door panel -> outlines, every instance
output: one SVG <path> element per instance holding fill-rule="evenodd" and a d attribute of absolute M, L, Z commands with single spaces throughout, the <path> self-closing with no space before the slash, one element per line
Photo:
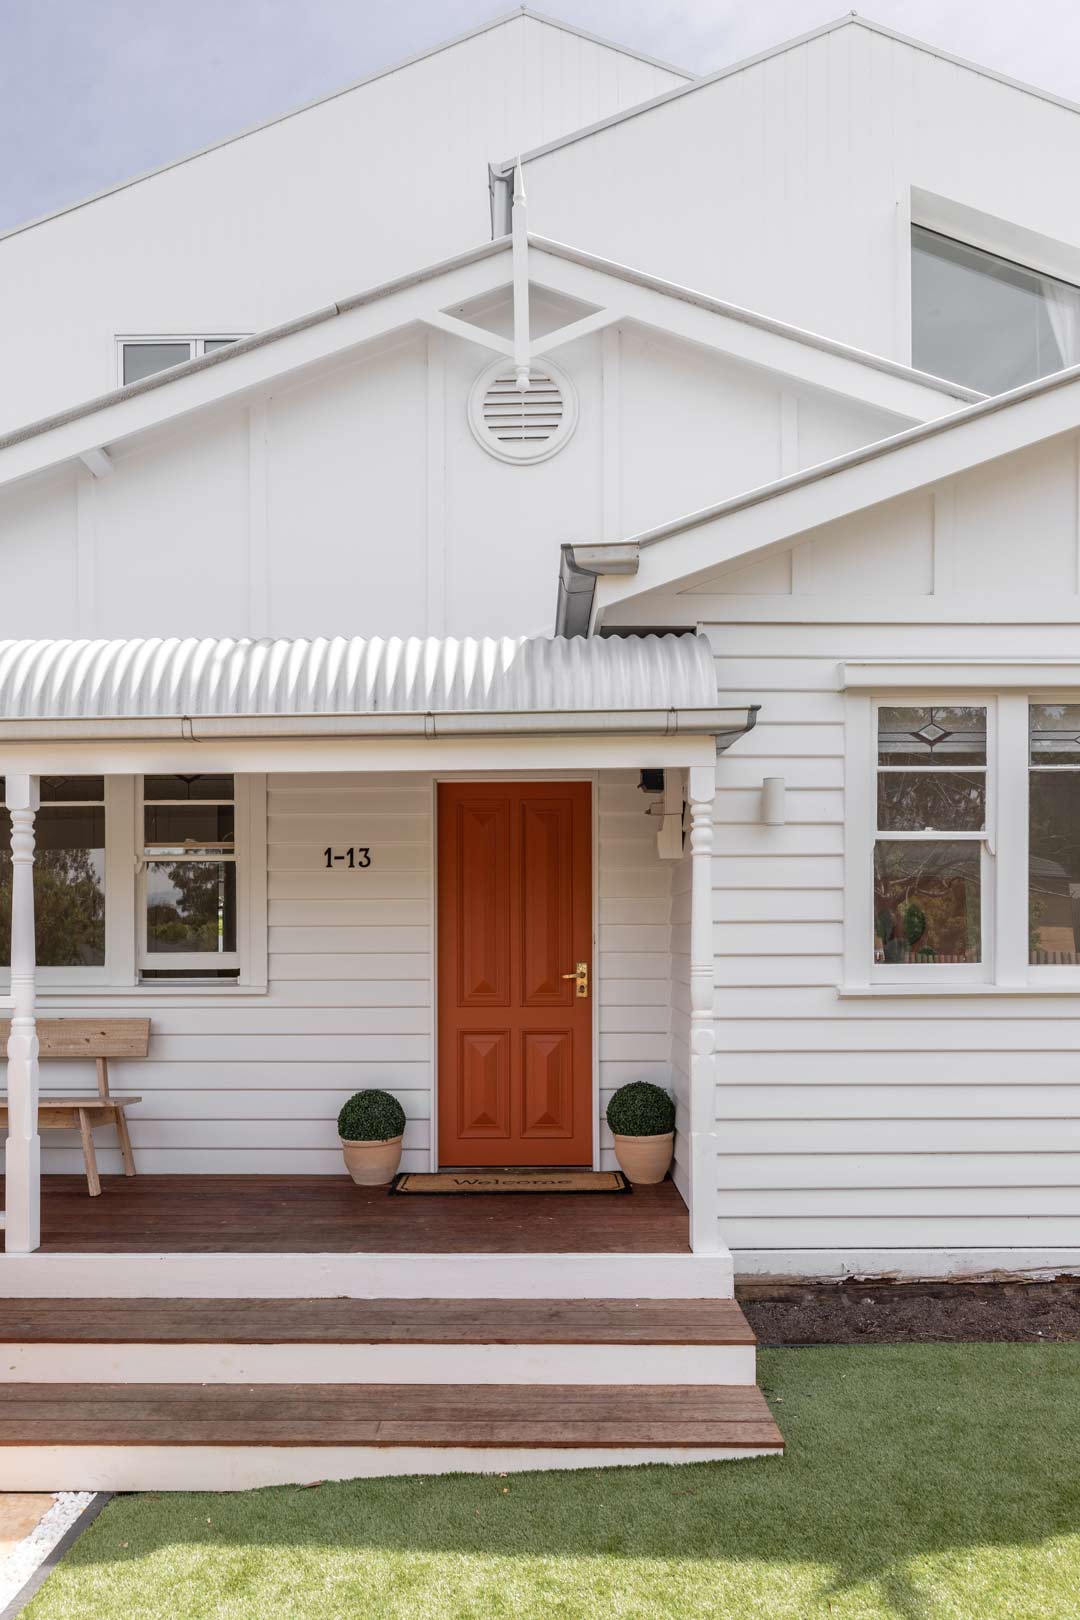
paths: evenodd
<path fill-rule="evenodd" d="M 591 995 L 578 996 L 572 976 L 579 961 L 591 964 L 591 791 L 589 783 L 443 783 L 438 800 L 439 1163 L 443 1165 L 591 1165 L 593 1152 L 592 1020 Z"/>

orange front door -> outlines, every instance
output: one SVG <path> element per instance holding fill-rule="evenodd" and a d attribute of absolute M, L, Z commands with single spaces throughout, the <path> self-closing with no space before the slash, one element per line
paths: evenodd
<path fill-rule="evenodd" d="M 439 1164 L 444 1165 L 544 1166 L 593 1163 L 591 880 L 591 791 L 588 783 L 483 783 L 441 784 L 438 807 L 438 1019 Z M 586 965 L 589 992 L 582 996 L 572 976 L 580 962 Z"/>

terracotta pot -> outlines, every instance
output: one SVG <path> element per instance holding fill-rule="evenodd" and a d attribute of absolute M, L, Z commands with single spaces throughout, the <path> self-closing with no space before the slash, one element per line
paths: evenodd
<path fill-rule="evenodd" d="M 631 1182 L 637 1184 L 655 1184 L 663 1180 L 670 1166 L 673 1155 L 674 1132 L 642 1136 L 614 1135 L 615 1152 L 620 1166 Z"/>
<path fill-rule="evenodd" d="M 375 1186 L 388 1184 L 397 1172 L 401 1157 L 403 1136 L 399 1135 L 387 1140 L 363 1141 L 350 1141 L 340 1138 L 345 1164 L 354 1183 L 363 1186 Z"/>

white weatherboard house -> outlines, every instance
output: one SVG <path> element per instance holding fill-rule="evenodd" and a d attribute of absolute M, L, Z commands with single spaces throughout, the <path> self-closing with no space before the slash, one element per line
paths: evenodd
<path fill-rule="evenodd" d="M 0 1488 L 224 1486 L 368 1473 L 761 1454 L 783 1446 L 758 1391 L 734 1276 L 1051 1274 L 1080 1265 L 1080 215 L 1080 108 L 853 17 L 702 79 L 522 10 L 348 91 L 0 238 L 0 758 L 13 853 L 0 872 L 9 1031 Z M 613 1168 L 606 1102 L 625 1081 L 664 1085 L 678 1104 L 673 1180 L 632 1194 L 386 1196 L 344 1176 L 335 1116 L 352 1090 L 382 1086 L 405 1107 L 404 1168 Z M 102 1050 L 132 1139 L 123 1152 L 93 1075 Z M 104 1190 L 89 1195 L 83 1150 L 95 1147 Z"/>

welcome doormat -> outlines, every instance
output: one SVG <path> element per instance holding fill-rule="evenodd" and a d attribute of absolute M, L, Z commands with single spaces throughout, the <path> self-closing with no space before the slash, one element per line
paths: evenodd
<path fill-rule="evenodd" d="M 496 1170 L 478 1169 L 429 1173 L 398 1173 L 390 1187 L 390 1194 L 498 1194 L 543 1193 L 630 1194 L 633 1188 L 622 1171 L 562 1170 Z"/>

